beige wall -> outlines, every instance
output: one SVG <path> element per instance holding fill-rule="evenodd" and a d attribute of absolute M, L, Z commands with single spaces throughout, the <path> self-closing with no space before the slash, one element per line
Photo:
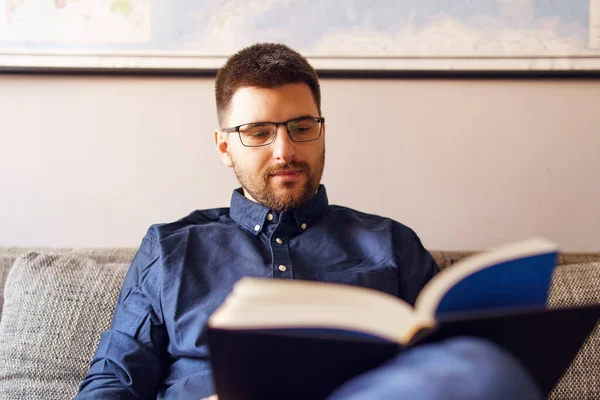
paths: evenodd
<path fill-rule="evenodd" d="M 323 112 L 327 119 L 327 164 L 324 179 L 332 202 L 395 218 L 413 228 L 429 249 L 480 249 L 537 234 L 557 241 L 563 249 L 574 251 L 600 251 L 600 81 L 323 80 Z M 137 246 L 150 223 L 176 220 L 194 209 L 228 205 L 231 190 L 236 184 L 232 172 L 221 165 L 213 149 L 211 132 L 215 125 L 212 79 L 30 76 L 0 75 L 0 246 Z"/>

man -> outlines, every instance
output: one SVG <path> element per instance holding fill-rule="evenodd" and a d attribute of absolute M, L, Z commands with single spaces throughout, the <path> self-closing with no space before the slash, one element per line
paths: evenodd
<path fill-rule="evenodd" d="M 320 183 L 324 167 L 326 127 L 321 111 L 319 83 L 315 71 L 301 55 L 283 45 L 259 43 L 233 55 L 218 72 L 215 87 L 219 127 L 214 133 L 215 148 L 224 164 L 233 169 L 242 187 L 232 193 L 230 208 L 196 211 L 177 222 L 150 227 L 127 274 L 119 296 L 110 330 L 103 333 L 88 374 L 81 385 L 78 398 L 165 399 L 197 399 L 214 394 L 204 325 L 210 314 L 220 305 L 236 281 L 244 276 L 325 281 L 365 286 L 398 296 L 413 304 L 421 288 L 439 269 L 412 230 L 392 220 L 328 204 L 325 188 Z"/>

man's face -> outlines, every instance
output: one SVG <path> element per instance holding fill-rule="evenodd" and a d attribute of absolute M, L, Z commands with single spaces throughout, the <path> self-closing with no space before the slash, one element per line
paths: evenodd
<path fill-rule="evenodd" d="M 276 211 L 298 208 L 310 201 L 318 189 L 324 168 L 325 148 L 324 142 L 325 126 L 319 139 L 308 142 L 296 142 L 292 141 L 284 126 L 279 126 L 273 143 L 263 147 L 243 147 L 237 132 L 227 133 L 215 131 L 215 143 L 218 152 L 225 165 L 232 167 L 248 198 Z M 223 124 L 223 128 L 249 123 L 264 122 L 282 122 L 305 116 L 319 117 L 318 110 L 309 87 L 303 83 L 296 83 L 273 88 L 244 87 L 237 90 L 231 100 L 229 112 Z"/>

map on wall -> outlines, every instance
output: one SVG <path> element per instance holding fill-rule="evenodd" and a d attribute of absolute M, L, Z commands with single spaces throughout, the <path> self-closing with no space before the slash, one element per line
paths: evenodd
<path fill-rule="evenodd" d="M 318 69 L 470 70 L 571 70 L 575 69 L 600 70 L 600 0 L 345 0 L 207 0 L 185 1 L 150 0 L 0 0 L 0 67 L 125 68 L 213 69 L 219 67 L 227 56 L 250 44 L 267 41 L 285 43 L 302 52 Z"/>

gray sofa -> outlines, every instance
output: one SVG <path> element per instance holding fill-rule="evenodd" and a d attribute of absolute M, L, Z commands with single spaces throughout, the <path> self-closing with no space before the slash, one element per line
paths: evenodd
<path fill-rule="evenodd" d="M 76 393 L 78 384 L 86 372 L 101 332 L 109 327 L 115 301 L 122 281 L 135 252 L 136 248 L 102 249 L 56 249 L 0 248 L 0 304 L 2 311 L 0 322 L 0 399 L 69 399 Z M 549 307 L 559 307 L 580 304 L 600 303 L 600 253 L 582 253 L 578 254 L 562 254 L 553 281 Z M 598 325 L 551 395 L 551 399 L 600 399 L 600 329 Z M 433 254 L 441 268 L 448 267 L 471 252 L 434 252 Z"/>

